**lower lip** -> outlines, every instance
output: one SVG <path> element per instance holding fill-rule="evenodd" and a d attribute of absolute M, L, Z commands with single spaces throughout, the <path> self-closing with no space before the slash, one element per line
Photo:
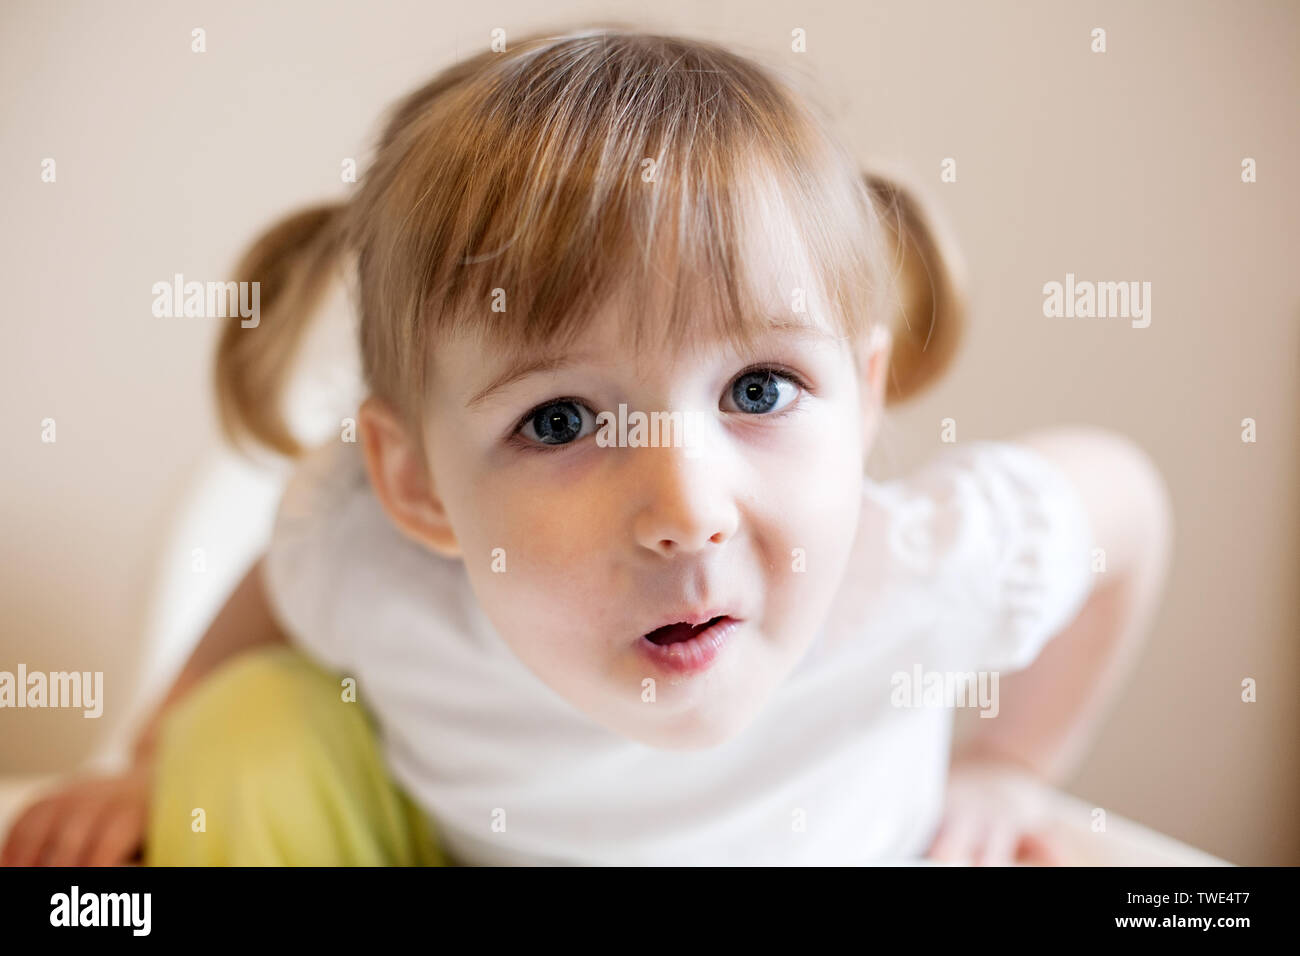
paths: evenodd
<path fill-rule="evenodd" d="M 642 652 L 648 659 L 665 670 L 680 674 L 693 674 L 702 672 L 710 667 L 727 645 L 742 621 L 734 618 L 727 618 L 687 640 L 665 645 L 656 644 L 643 636 L 639 641 Z"/>

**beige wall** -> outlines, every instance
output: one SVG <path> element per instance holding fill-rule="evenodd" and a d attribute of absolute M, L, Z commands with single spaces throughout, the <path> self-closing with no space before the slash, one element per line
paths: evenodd
<path fill-rule="evenodd" d="M 1132 435 L 1159 463 L 1172 489 L 1179 527 L 1171 582 L 1146 652 L 1072 788 L 1079 795 L 1238 863 L 1300 863 L 1300 764 L 1296 741 L 1300 558 L 1300 311 L 1296 289 L 1300 74 L 1295 52 L 1300 8 L 1290 3 L 826 3 L 807 8 L 774 3 L 547 4 L 540 20 L 530 4 L 301 3 L 274 5 L 81 4 L 8 3 L 0 15 L 0 87 L 7 91 L 0 147 L 5 216 L 0 239 L 8 309 L 3 318 L 4 569 L 0 590 L 0 668 L 104 670 L 110 703 L 99 722 L 66 712 L 0 711 L 0 770 L 60 769 L 102 747 L 133 699 L 154 582 L 177 504 L 215 440 L 207 385 L 215 321 L 152 318 L 150 285 L 175 273 L 219 279 L 251 232 L 288 207 L 341 193 L 340 160 L 364 155 L 383 107 L 451 58 L 481 49 L 492 26 L 513 32 L 620 13 L 643 22 L 763 49 L 809 75 L 857 155 L 908 170 L 940 205 L 969 258 L 974 321 L 954 370 L 935 390 L 898 411 L 876 463 L 885 473 L 936 452 L 940 418 L 956 418 L 960 438 L 1004 437 L 1051 422 L 1093 422 Z M 1072 272 L 1081 279 L 1151 281 L 1151 327 L 1134 330 L 1125 320 L 1043 318 L 1041 287 Z M 788 53 L 792 28 L 808 30 L 808 53 Z M 1107 29 L 1108 52 L 1089 52 L 1092 27 Z M 190 29 L 207 29 L 207 53 L 190 53 Z M 958 182 L 939 183 L 942 158 L 957 159 Z M 1259 182 L 1241 183 L 1240 161 L 1256 158 Z M 1257 703 L 1239 701 L 1244 677 L 1258 681 Z M 39 181 L 43 158 L 57 160 L 57 183 Z M 1257 420 L 1258 442 L 1240 441 L 1242 418 Z M 56 419 L 57 443 L 41 443 L 40 422 Z"/>

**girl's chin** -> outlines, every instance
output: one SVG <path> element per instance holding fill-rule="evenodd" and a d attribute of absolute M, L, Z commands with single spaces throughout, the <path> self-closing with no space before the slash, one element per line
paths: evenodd
<path fill-rule="evenodd" d="M 697 694 L 692 687 L 666 687 L 660 682 L 654 699 L 650 700 L 648 691 L 629 713 L 625 710 L 622 718 L 608 728 L 647 746 L 665 750 L 702 750 L 714 748 L 730 741 L 748 726 L 761 709 L 748 694 L 735 703 L 720 705 L 717 687 L 703 688 Z"/>

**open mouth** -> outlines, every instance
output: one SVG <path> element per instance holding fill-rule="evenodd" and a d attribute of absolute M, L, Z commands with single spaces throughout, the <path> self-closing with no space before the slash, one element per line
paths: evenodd
<path fill-rule="evenodd" d="M 697 625 L 682 622 L 666 625 L 644 635 L 646 639 L 658 645 L 668 645 L 692 639 L 720 622 L 730 619 L 725 615 L 721 615 Z"/>

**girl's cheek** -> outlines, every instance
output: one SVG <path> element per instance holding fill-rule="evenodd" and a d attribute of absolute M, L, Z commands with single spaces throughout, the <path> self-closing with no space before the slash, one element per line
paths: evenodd
<path fill-rule="evenodd" d="M 547 568 L 571 570 L 596 553 L 601 534 L 603 517 L 584 504 L 582 493 L 573 491 L 547 496 L 533 491 L 502 497 L 484 497 L 480 513 L 488 523 L 485 539 L 498 542 L 490 546 L 504 548 L 512 558 L 509 565 L 512 569 L 527 570 L 533 574 L 545 572 Z M 608 533 L 602 537 L 608 542 Z"/>
<path fill-rule="evenodd" d="M 857 454 L 852 446 L 860 448 L 861 438 L 860 429 L 855 427 L 850 416 L 844 414 L 838 401 L 824 400 L 791 412 L 787 417 L 769 422 L 746 423 L 736 426 L 734 447 L 737 452 L 758 460 L 764 460 L 774 467 L 778 464 L 788 471 L 791 460 L 803 463 L 797 470 L 802 474 L 815 474 L 817 469 L 837 466 L 847 453 Z"/>
<path fill-rule="evenodd" d="M 862 501 L 862 465 L 857 450 L 846 445 L 841 435 L 819 435 L 816 443 L 797 459 L 805 463 L 805 467 L 774 470 L 763 496 L 763 511 L 774 542 L 779 541 L 772 559 L 788 570 L 802 558 L 806 566 L 827 571 L 843 558 L 855 534 Z M 808 585 L 807 575 L 797 575 L 801 584 Z"/>

